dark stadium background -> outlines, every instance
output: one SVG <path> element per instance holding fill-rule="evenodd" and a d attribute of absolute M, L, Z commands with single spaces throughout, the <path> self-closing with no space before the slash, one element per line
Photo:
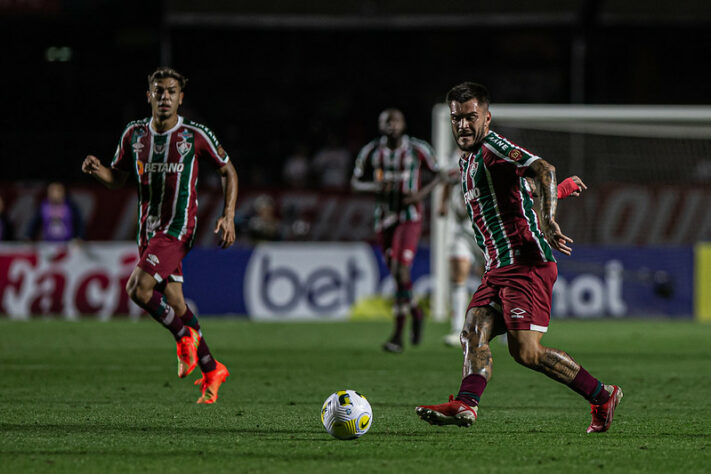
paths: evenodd
<path fill-rule="evenodd" d="M 340 137 L 352 153 L 376 134 L 376 115 L 383 107 L 396 106 L 405 110 L 411 134 L 430 140 L 432 107 L 456 81 L 472 79 L 488 84 L 497 103 L 708 104 L 706 62 L 711 45 L 711 2 L 682 0 L 673 2 L 579 0 L 496 1 L 442 0 L 437 2 L 385 1 L 236 1 L 190 2 L 186 0 L 145 1 L 5 0 L 0 1 L 0 80 L 3 110 L 0 126 L 1 181 L 61 179 L 70 182 L 87 182 L 80 172 L 80 161 L 89 151 L 109 159 L 125 122 L 149 114 L 144 98 L 146 74 L 160 64 L 170 64 L 190 77 L 183 113 L 212 127 L 238 164 L 242 186 L 279 184 L 281 163 L 299 142 L 307 144 L 312 152 L 320 147 L 330 131 Z"/>

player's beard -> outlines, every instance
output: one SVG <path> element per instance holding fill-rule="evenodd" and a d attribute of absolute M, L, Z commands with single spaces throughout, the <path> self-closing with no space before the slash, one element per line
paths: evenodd
<path fill-rule="evenodd" d="M 481 129 L 475 129 L 472 135 L 466 136 L 472 140 L 467 145 L 463 145 L 459 140 L 457 140 L 459 148 L 463 150 L 471 152 L 479 149 L 487 133 L 486 127 Z"/>

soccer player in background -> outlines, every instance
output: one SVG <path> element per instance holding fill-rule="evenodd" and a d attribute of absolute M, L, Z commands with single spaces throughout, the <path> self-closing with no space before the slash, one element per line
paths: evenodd
<path fill-rule="evenodd" d="M 428 143 L 405 134 L 406 124 L 404 116 L 400 110 L 389 108 L 380 113 L 378 121 L 381 137 L 370 142 L 361 149 L 357 157 L 351 183 L 354 190 L 376 194 L 376 205 L 374 213 L 374 224 L 378 242 L 396 286 L 394 306 L 394 332 L 382 347 L 385 351 L 398 353 L 403 351 L 403 332 L 407 315 L 411 315 L 411 344 L 416 345 L 421 341 L 423 313 L 414 300 L 412 290 L 411 269 L 421 232 L 423 213 L 422 200 L 439 181 L 439 170 L 432 147 Z M 426 184 L 422 182 L 422 167 L 435 174 Z"/>
<path fill-rule="evenodd" d="M 196 403 L 211 404 L 217 400 L 219 388 L 229 375 L 227 368 L 213 358 L 203 335 L 197 318 L 185 302 L 182 287 L 183 280 L 182 261 L 192 247 L 197 223 L 197 182 L 199 161 L 213 166 L 221 176 L 224 192 L 224 210 L 213 231 L 221 234 L 221 248 L 227 248 L 235 242 L 234 217 L 238 187 L 237 173 L 228 156 L 211 130 L 202 125 L 183 118 L 177 111 L 183 100 L 186 78 L 171 68 L 159 68 L 148 76 L 147 100 L 151 107 L 152 117 L 130 122 L 124 130 L 110 166 L 103 166 L 97 157 L 88 154 L 82 165 L 82 171 L 91 175 L 110 189 L 122 186 L 130 176 L 138 185 L 138 242 L 140 258 L 127 283 L 126 290 L 131 299 L 170 331 L 177 343 L 178 377 L 186 377 L 199 364 L 203 377 L 196 382 L 202 393 Z"/>
<path fill-rule="evenodd" d="M 469 297 L 468 280 L 474 266 L 474 275 L 479 281 L 483 270 L 483 257 L 480 250 L 476 245 L 474 231 L 468 216 L 462 193 L 457 188 L 459 174 L 457 169 L 456 175 L 450 172 L 441 196 L 439 215 L 446 216 L 451 213 L 452 217 L 448 231 L 453 238 L 448 249 L 450 281 L 449 293 L 451 332 L 444 336 L 444 344 L 455 347 L 460 347 L 460 335 L 463 325 L 466 306 Z"/>
<path fill-rule="evenodd" d="M 490 130 L 489 94 L 484 86 L 469 81 L 453 87 L 447 94 L 453 134 L 459 148 L 466 152 L 460 160 L 461 181 L 464 198 L 476 235 L 477 243 L 484 253 L 486 266 L 481 285 L 470 301 L 461 335 L 464 355 L 461 385 L 457 397 L 450 396 L 449 403 L 416 407 L 416 413 L 424 420 L 436 425 L 451 424 L 468 427 L 476 420 L 480 398 L 492 374 L 492 358 L 489 343 L 495 336 L 506 333 L 509 351 L 516 361 L 569 387 L 591 403 L 592 421 L 587 429 L 587 433 L 608 431 L 623 393 L 618 386 L 604 384 L 590 374 L 568 354 L 560 350 L 543 346 L 540 342 L 549 325 L 553 285 L 558 275 L 552 249 L 570 256 L 572 239 L 562 233 L 556 221 L 558 191 L 554 167 L 539 157 Z M 535 214 L 531 189 L 525 177 L 534 178 L 539 198 L 539 215 Z"/>

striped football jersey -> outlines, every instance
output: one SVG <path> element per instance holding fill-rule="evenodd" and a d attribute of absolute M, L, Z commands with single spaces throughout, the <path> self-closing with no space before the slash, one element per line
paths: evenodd
<path fill-rule="evenodd" d="M 135 177 L 138 187 L 138 230 L 137 239 L 139 246 L 144 246 L 157 233 L 167 234 L 192 245 L 196 226 L 198 205 L 197 196 L 198 162 L 204 160 L 219 168 L 227 164 L 229 158 L 211 130 L 203 125 L 179 117 L 176 125 L 171 129 L 162 133 L 155 132 L 151 126 L 152 119 L 148 118 L 131 122 L 125 127 L 111 164 L 112 168 L 131 173 Z"/>
<path fill-rule="evenodd" d="M 421 221 L 423 209 L 422 202 L 407 205 L 402 202 L 405 197 L 420 190 L 421 186 L 421 169 L 423 165 L 431 171 L 436 173 L 439 169 L 432 147 L 425 141 L 404 135 L 400 147 L 394 150 L 388 147 L 386 136 L 372 141 L 362 148 L 357 157 L 354 170 L 354 178 L 363 182 L 381 182 L 383 186 L 376 196 L 376 205 L 374 213 L 375 230 L 378 231 L 399 223 Z"/>
<path fill-rule="evenodd" d="M 536 213 L 530 187 L 523 175 L 530 164 L 541 158 L 490 130 L 477 153 L 464 153 L 460 159 L 461 187 L 465 202 L 475 235 L 477 244 L 483 250 L 487 270 L 513 264 L 533 265 L 555 261 L 551 248 L 545 239 Z"/>

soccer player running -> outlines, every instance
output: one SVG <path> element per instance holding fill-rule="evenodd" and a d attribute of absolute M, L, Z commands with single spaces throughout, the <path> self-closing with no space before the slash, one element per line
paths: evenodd
<path fill-rule="evenodd" d="M 406 124 L 403 113 L 399 109 L 389 108 L 380 113 L 378 121 L 381 137 L 370 142 L 362 148 L 357 157 L 351 183 L 355 191 L 376 193 L 374 221 L 378 244 L 381 248 L 387 265 L 396 283 L 396 290 L 394 306 L 394 332 L 382 347 L 384 351 L 398 353 L 403 351 L 403 332 L 407 315 L 412 316 L 411 342 L 414 346 L 421 342 L 423 314 L 414 300 L 412 292 L 411 269 L 421 232 L 423 212 L 422 200 L 439 181 L 439 170 L 432 147 L 428 143 L 405 134 Z M 421 174 L 422 165 L 435 176 L 423 186 Z"/>
<path fill-rule="evenodd" d="M 185 303 L 182 288 L 182 260 L 192 247 L 197 223 L 197 194 L 198 162 L 202 161 L 214 166 L 222 178 L 224 193 L 224 209 L 213 230 L 221 235 L 221 248 L 227 248 L 235 242 L 234 216 L 238 186 L 237 174 L 228 156 L 211 131 L 203 125 L 185 119 L 177 113 L 183 100 L 186 78 L 172 68 L 159 68 L 148 76 L 147 99 L 152 111 L 152 117 L 130 122 L 124 130 L 110 167 L 103 166 L 97 157 L 89 154 L 82 163 L 82 171 L 91 175 L 110 189 L 121 187 L 131 175 L 138 187 L 138 242 L 140 258 L 126 285 L 126 290 L 131 299 L 170 331 L 177 343 L 178 377 L 186 377 L 199 365 L 203 375 L 195 384 L 200 385 L 201 395 L 196 403 L 211 404 L 217 400 L 219 388 L 229 375 L 228 368 L 213 358 L 203 335 L 197 318 Z"/>
<path fill-rule="evenodd" d="M 490 130 L 489 94 L 484 86 L 469 81 L 453 87 L 447 94 L 453 134 L 460 149 L 466 152 L 460 160 L 461 187 L 479 246 L 485 254 L 486 266 L 481 284 L 470 301 L 461 335 L 464 358 L 461 386 L 457 396 L 442 404 L 416 407 L 416 413 L 431 424 L 469 426 L 476 420 L 480 398 L 492 374 L 492 358 L 489 342 L 498 335 L 507 333 L 509 353 L 521 364 L 566 385 L 590 402 L 592 409 L 592 421 L 587 429 L 587 433 L 607 431 L 612 423 L 614 411 L 624 395 L 618 386 L 604 384 L 590 374 L 568 354 L 560 350 L 543 346 L 540 341 L 549 324 L 553 285 L 558 275 L 552 248 L 570 256 L 572 239 L 562 233 L 556 221 L 558 191 L 554 166 Z M 539 216 L 533 211 L 534 201 L 526 177 L 533 177 L 539 197 Z"/>
<path fill-rule="evenodd" d="M 475 232 L 468 215 L 462 193 L 450 189 L 459 184 L 460 177 L 457 169 L 454 179 L 450 170 L 449 177 L 441 197 L 440 208 L 440 215 L 445 216 L 451 212 L 453 217 L 449 231 L 452 236 L 452 240 L 449 250 L 450 278 L 449 296 L 451 317 L 451 332 L 443 337 L 445 345 L 456 347 L 461 347 L 460 335 L 464 323 L 469 292 L 467 284 L 473 266 L 475 278 L 480 282 L 484 267 L 483 260 L 483 254 L 477 245 Z M 569 196 L 578 196 L 587 187 L 578 176 L 572 176 L 567 178 L 557 186 L 558 199 L 563 199 Z M 531 193 L 534 198 L 538 197 L 534 181 L 531 177 L 526 177 L 527 184 L 531 187 Z M 501 342 L 506 343 L 505 334 Z"/>

